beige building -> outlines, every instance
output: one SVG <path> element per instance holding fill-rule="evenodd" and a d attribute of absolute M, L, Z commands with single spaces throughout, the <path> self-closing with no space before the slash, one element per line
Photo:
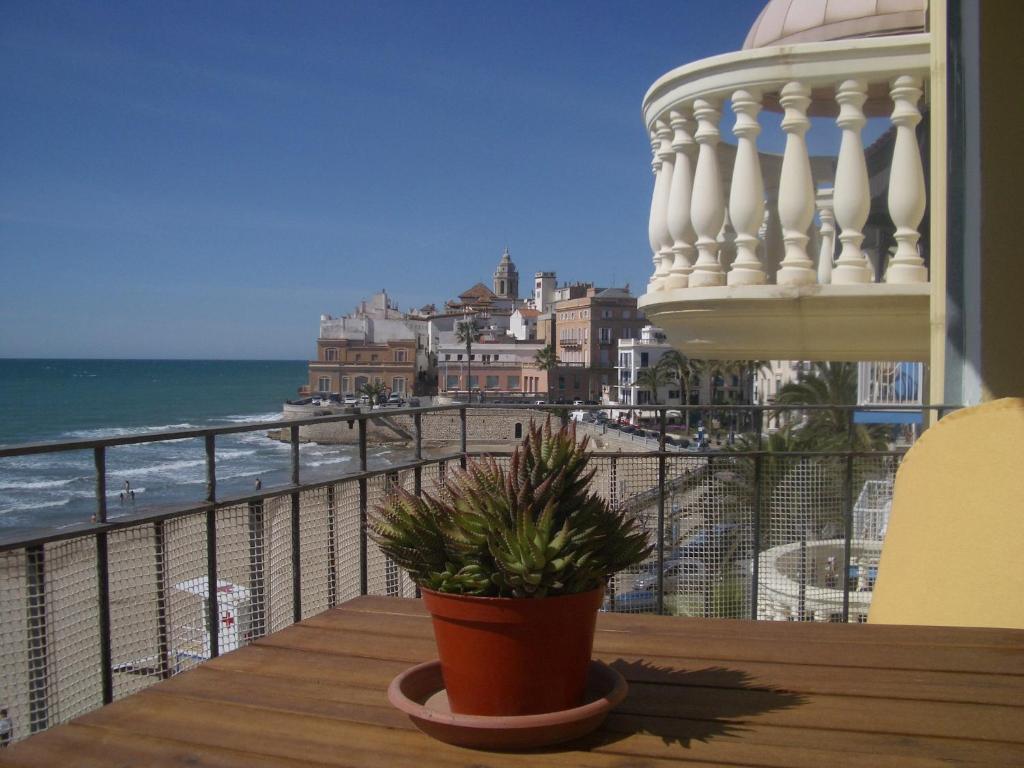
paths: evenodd
<path fill-rule="evenodd" d="M 629 293 L 629 288 L 599 288 L 587 285 L 554 305 L 554 333 L 557 340 L 556 349 L 562 365 L 552 376 L 551 396 L 556 399 L 599 400 L 603 387 L 616 383 L 617 340 L 638 338 L 645 321 L 643 314 L 637 310 L 637 298 Z"/>

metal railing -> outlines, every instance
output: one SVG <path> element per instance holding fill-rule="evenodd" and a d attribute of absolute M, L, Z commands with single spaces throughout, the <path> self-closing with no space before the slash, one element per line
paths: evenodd
<path fill-rule="evenodd" d="M 400 485 L 418 494 L 428 482 L 441 480 L 452 461 L 465 467 L 477 427 L 486 423 L 488 443 L 503 435 L 511 444 L 528 416 L 544 411 L 566 424 L 572 411 L 602 411 L 600 406 L 455 405 L 356 413 L 109 438 L 0 447 L 0 459 L 91 449 L 95 476 L 95 522 L 0 537 L 0 692 L 15 720 L 17 737 L 49 727 L 361 594 L 417 595 L 416 586 L 367 541 L 367 516 L 389 487 Z M 904 450 L 853 450 L 855 406 L 828 408 L 848 416 L 850 444 L 838 450 L 790 452 L 769 451 L 763 425 L 785 413 L 793 424 L 820 409 L 810 406 L 667 406 L 646 407 L 658 416 L 653 450 L 615 450 L 614 440 L 595 450 L 593 492 L 639 516 L 656 545 L 651 561 L 610 579 L 605 609 L 686 615 L 833 620 L 861 619 L 872 581 L 871 558 L 882 543 L 858 538 L 853 530 L 855 501 L 889 487 Z M 107 510 L 107 451 L 117 446 L 197 438 L 204 442 L 206 471 L 205 498 L 200 502 L 112 517 Z M 287 429 L 291 471 L 288 483 L 246 494 L 221 496 L 217 483 L 216 446 L 223 434 Z M 302 427 L 340 421 L 358 425 L 358 472 L 304 483 L 299 450 Z M 748 434 L 746 450 L 678 450 L 666 412 L 672 410 Z M 382 469 L 368 468 L 368 424 L 377 418 L 411 420 L 411 460 Z M 453 451 L 429 457 L 424 456 L 424 436 L 446 433 Z M 940 415 L 954 406 L 918 408 Z M 884 520 L 874 516 L 871 530 L 884 530 Z M 608 439 L 588 428 L 592 441 Z"/>

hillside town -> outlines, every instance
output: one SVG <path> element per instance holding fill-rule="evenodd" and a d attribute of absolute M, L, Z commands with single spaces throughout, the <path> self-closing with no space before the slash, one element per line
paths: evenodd
<path fill-rule="evenodd" d="M 479 281 L 439 306 L 432 304 L 404 311 L 385 289 L 364 300 L 346 316 L 321 315 L 315 358 L 308 363 L 309 381 L 299 389 L 299 397 L 323 405 L 355 405 L 372 397 L 397 405 L 424 396 L 448 401 L 553 403 L 622 406 L 632 409 L 653 404 L 701 404 L 771 403 L 780 387 L 796 379 L 805 365 L 798 361 L 697 361 L 679 357 L 661 329 L 649 323 L 629 285 L 602 287 L 590 281 L 558 282 L 555 271 L 535 271 L 532 286 L 521 294 L 519 271 L 506 247 L 494 269 L 490 287 Z"/>

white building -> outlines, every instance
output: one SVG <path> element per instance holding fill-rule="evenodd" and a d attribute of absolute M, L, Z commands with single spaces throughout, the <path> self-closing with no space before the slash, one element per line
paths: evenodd
<path fill-rule="evenodd" d="M 520 307 L 515 310 L 510 317 L 509 332 L 517 339 L 522 341 L 533 340 L 537 340 L 537 330 L 538 320 L 541 312 L 535 309 L 528 307 Z"/>
<path fill-rule="evenodd" d="M 618 360 L 616 381 L 618 386 L 617 403 L 625 405 L 647 405 L 655 402 L 651 391 L 637 385 L 637 377 L 642 370 L 656 367 L 664 355 L 672 349 L 661 329 L 649 325 L 642 328 L 640 338 L 626 338 L 618 340 Z M 662 404 L 680 401 L 680 386 L 678 382 L 658 387 L 656 402 Z"/>

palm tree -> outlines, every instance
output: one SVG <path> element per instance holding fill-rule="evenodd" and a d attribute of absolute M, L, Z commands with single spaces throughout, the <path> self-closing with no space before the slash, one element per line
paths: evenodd
<path fill-rule="evenodd" d="M 551 372 L 557 369 L 561 362 L 553 345 L 549 343 L 535 354 L 534 362 L 537 368 L 548 373 L 547 382 L 548 380 L 548 396 L 547 398 L 550 402 L 551 384 Z"/>
<path fill-rule="evenodd" d="M 857 397 L 857 367 L 856 363 L 834 362 L 821 363 L 813 363 L 812 372 L 798 381 L 788 383 L 779 390 L 776 400 L 779 404 L 840 405 L 855 405 Z M 820 450 L 845 446 L 850 434 L 850 412 L 836 407 L 810 411 L 805 428 L 808 441 Z M 886 446 L 885 430 L 876 426 L 868 427 L 857 425 L 853 428 L 852 441 L 854 449 L 880 449 Z"/>
<path fill-rule="evenodd" d="M 470 404 L 472 400 L 471 369 L 472 345 L 479 335 L 479 327 L 474 319 L 467 319 L 457 323 L 455 327 L 455 332 L 457 340 L 465 345 L 467 357 L 467 387 Z"/>
<path fill-rule="evenodd" d="M 658 362 L 657 367 L 665 371 L 669 377 L 669 381 L 680 383 L 680 406 L 689 405 L 690 382 L 694 371 L 692 361 L 684 354 L 676 350 L 670 350 L 664 354 Z"/>
<path fill-rule="evenodd" d="M 635 383 L 638 388 L 642 390 L 651 391 L 653 404 L 658 405 L 658 388 L 670 382 L 669 374 L 666 369 L 655 366 L 641 369 L 637 374 Z"/>
<path fill-rule="evenodd" d="M 386 394 L 386 388 L 384 384 L 380 382 L 368 382 L 362 386 L 359 391 L 368 398 L 371 406 L 377 403 L 378 398 L 382 395 Z"/>

